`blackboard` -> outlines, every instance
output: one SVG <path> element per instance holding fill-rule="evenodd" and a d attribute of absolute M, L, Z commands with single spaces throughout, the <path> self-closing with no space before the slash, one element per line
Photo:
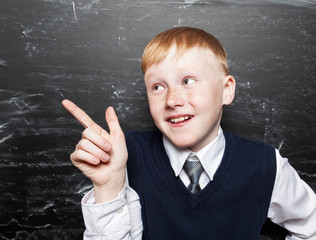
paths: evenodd
<path fill-rule="evenodd" d="M 112 105 L 118 113 L 123 130 L 149 130 L 154 128 L 148 109 L 140 62 L 143 49 L 149 40 L 160 32 L 174 26 L 189 26 L 201 28 L 216 36 L 227 49 L 230 71 L 238 82 L 235 102 L 224 109 L 222 127 L 227 131 L 246 137 L 267 142 L 278 148 L 297 170 L 300 176 L 316 191 L 316 110 L 315 106 L 316 94 L 315 62 L 316 44 L 316 0 L 295 1 L 271 0 L 176 1 L 80 0 L 2 0 L 0 7 L 1 36 L 0 41 L 0 165 L 0 239 L 81 239 L 84 228 L 80 206 L 81 196 L 91 188 L 91 183 L 71 164 L 69 157 L 81 135 L 83 129 L 61 105 L 63 98 L 69 98 L 87 112 L 95 121 L 104 126 L 104 111 L 107 106 Z M 263 239 L 282 239 L 275 229 L 272 234 L 267 231 Z"/>

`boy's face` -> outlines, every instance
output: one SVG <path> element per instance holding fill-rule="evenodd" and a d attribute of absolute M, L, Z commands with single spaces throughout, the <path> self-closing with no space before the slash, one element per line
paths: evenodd
<path fill-rule="evenodd" d="M 145 74 L 145 82 L 151 114 L 156 125 L 165 136 L 176 146 L 182 148 L 189 147 L 192 151 L 197 152 L 213 140 L 217 135 L 221 119 L 223 105 L 231 103 L 234 97 L 235 85 L 235 81 L 233 77 L 224 75 L 220 62 L 210 50 L 202 48 L 195 47 L 187 51 L 182 55 L 177 55 L 175 46 L 173 46 L 164 60 L 158 64 L 155 64 L 149 67 Z"/>

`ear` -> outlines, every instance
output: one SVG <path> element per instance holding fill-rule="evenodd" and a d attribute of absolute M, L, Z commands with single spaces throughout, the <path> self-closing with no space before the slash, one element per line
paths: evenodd
<path fill-rule="evenodd" d="M 235 92 L 236 82 L 233 76 L 229 75 L 225 77 L 223 84 L 224 84 L 223 101 L 223 105 L 228 105 L 232 103 L 235 95 Z"/>

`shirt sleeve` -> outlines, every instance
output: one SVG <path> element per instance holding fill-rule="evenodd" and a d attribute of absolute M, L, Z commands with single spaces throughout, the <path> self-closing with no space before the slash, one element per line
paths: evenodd
<path fill-rule="evenodd" d="M 117 198 L 108 202 L 98 204 L 94 204 L 95 199 L 94 196 L 94 189 L 90 190 L 82 199 L 82 209 L 85 225 L 84 240 L 112 240 L 116 239 L 125 240 L 138 240 L 142 238 L 142 233 L 143 229 L 141 215 L 141 209 L 138 195 L 126 182 L 125 186 L 119 194 Z"/>
<path fill-rule="evenodd" d="M 278 150 L 276 150 L 277 172 L 274 187 L 272 194 L 268 215 L 271 221 L 283 227 L 289 231 L 292 235 L 286 237 L 286 240 L 297 240 L 301 239 L 316 240 L 316 196 L 312 189 L 301 179 L 295 169 L 291 166 L 286 158 L 282 158 Z"/>

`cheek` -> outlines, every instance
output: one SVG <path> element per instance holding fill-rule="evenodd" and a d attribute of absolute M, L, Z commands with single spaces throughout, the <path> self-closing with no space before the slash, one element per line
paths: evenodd
<path fill-rule="evenodd" d="M 163 105 L 162 106 L 162 101 L 157 98 L 148 96 L 148 101 L 150 112 L 155 122 L 156 120 L 159 116 L 160 114 L 161 116 L 161 109 Z"/>
<path fill-rule="evenodd" d="M 192 99 L 192 103 L 197 107 L 199 107 L 200 110 L 209 112 L 212 111 L 216 111 L 217 108 L 221 108 L 222 106 L 222 93 L 220 88 L 218 86 L 217 88 L 213 87 L 208 87 L 201 89 L 197 92 L 199 93 L 191 94 L 190 99 Z"/>

